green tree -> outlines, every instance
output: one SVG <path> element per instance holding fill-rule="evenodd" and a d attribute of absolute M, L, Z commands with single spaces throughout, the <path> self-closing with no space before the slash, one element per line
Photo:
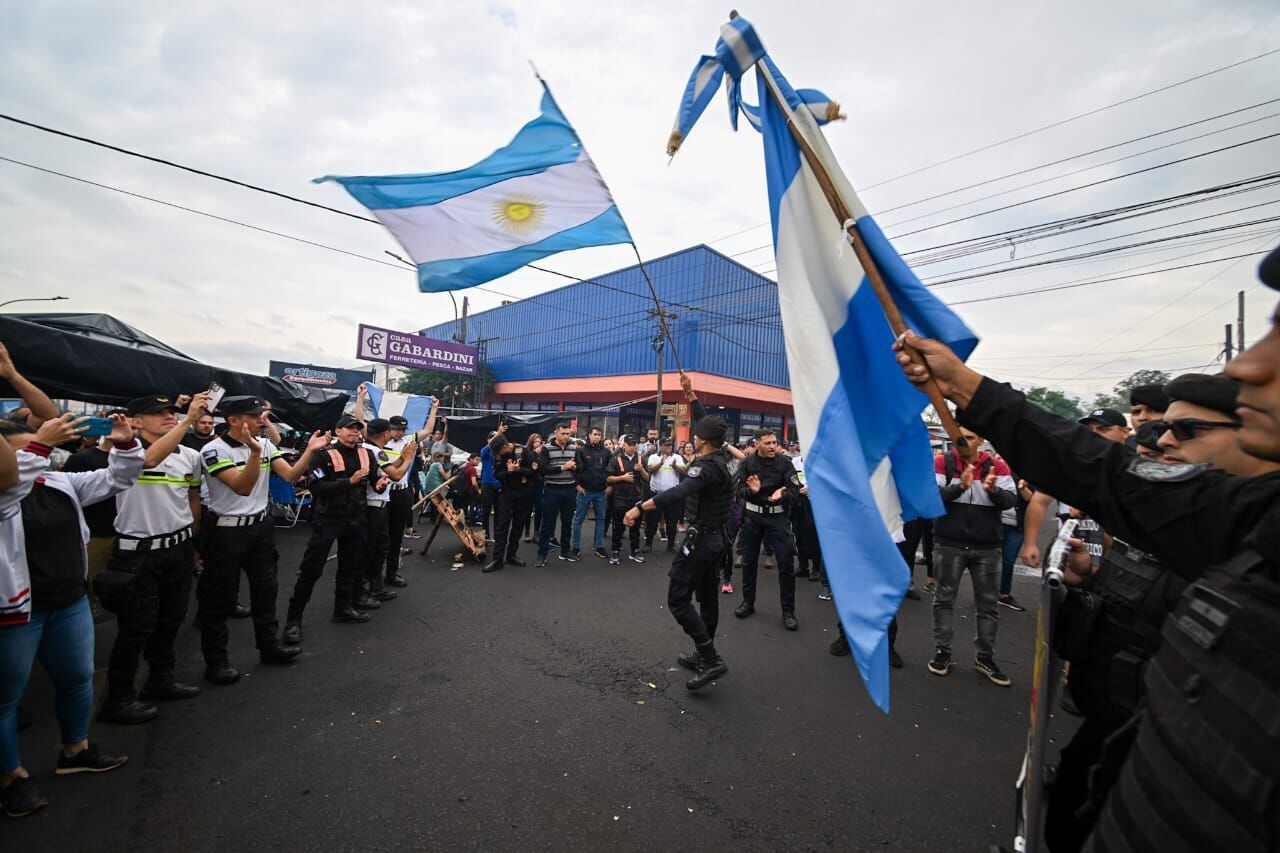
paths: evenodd
<path fill-rule="evenodd" d="M 475 386 L 479 382 L 482 394 L 486 394 L 492 390 L 494 382 L 492 371 L 485 365 L 481 365 L 476 376 L 470 376 L 448 372 L 417 369 L 409 369 L 405 377 L 397 385 L 395 390 L 407 394 L 438 397 L 442 402 L 442 407 L 450 406 L 456 395 L 459 407 L 469 407 L 475 399 Z"/>
<path fill-rule="evenodd" d="M 1070 419 L 1078 419 L 1084 415 L 1081 403 L 1078 399 L 1069 396 L 1060 390 L 1038 386 L 1025 391 L 1027 400 L 1051 412 Z"/>
<path fill-rule="evenodd" d="M 1114 409 L 1123 412 L 1129 408 L 1129 394 L 1132 389 L 1138 386 L 1150 384 L 1166 384 L 1170 381 L 1170 377 L 1166 372 L 1157 370 L 1144 369 L 1136 371 L 1116 385 L 1111 394 L 1100 394 L 1096 395 L 1090 405 L 1091 410 L 1106 408 Z"/>

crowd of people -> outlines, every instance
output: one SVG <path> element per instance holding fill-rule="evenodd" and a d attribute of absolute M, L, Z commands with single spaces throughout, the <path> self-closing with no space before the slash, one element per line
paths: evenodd
<path fill-rule="evenodd" d="M 721 418 L 707 415 L 685 375 L 681 384 L 694 416 L 691 441 L 680 446 L 656 430 L 608 439 L 594 427 L 579 441 L 567 422 L 515 444 L 504 425 L 458 465 L 435 405 L 420 430 L 401 418 L 365 418 L 364 395 L 330 429 L 285 441 L 265 402 L 253 397 L 152 394 L 94 418 L 63 414 L 0 347 L 0 376 L 24 401 L 0 422 L 0 804 L 11 817 L 32 813 L 48 802 L 19 759 L 18 707 L 36 659 L 53 680 L 62 746 L 56 773 L 104 772 L 128 760 L 90 740 L 95 608 L 118 620 L 98 721 L 141 724 L 158 716 L 161 703 L 196 697 L 203 688 L 180 679 L 174 645 L 194 588 L 206 683 L 226 686 L 241 678 L 228 653 L 229 619 L 250 619 L 262 663 L 289 664 L 301 653 L 307 607 L 336 545 L 333 622 L 364 625 L 408 583 L 399 570 L 420 495 L 446 493 L 472 524 L 492 532 L 484 573 L 525 566 L 520 544 L 533 544 L 534 567 L 583 560 L 583 526 L 593 520 L 591 554 L 609 566 L 644 563 L 660 542 L 670 554 L 668 608 L 696 646 L 677 660 L 694 673 L 686 686 L 698 690 L 729 672 L 714 645 L 720 596 L 732 595 L 734 569 L 742 571 L 738 619 L 754 615 L 762 553 L 777 572 L 781 623 L 796 631 L 796 576 L 807 577 L 831 600 L 801 449 L 765 428 L 735 447 Z M 1011 592 L 1015 565 L 1041 567 L 1044 532 L 1075 518 L 1054 648 L 1069 663 L 1064 704 L 1084 719 L 1063 753 L 1049 800 L 1046 840 L 1051 850 L 1116 849 L 1143 835 L 1155 850 L 1169 834 L 1140 816 L 1178 830 L 1182 848 L 1266 849 L 1277 841 L 1274 792 L 1280 769 L 1274 710 L 1280 703 L 1273 649 L 1280 636 L 1280 540 L 1280 327 L 1269 335 L 1219 374 L 1191 374 L 1131 391 L 1129 413 L 1099 408 L 1075 423 L 1028 404 L 1022 394 L 966 368 L 943 344 L 907 335 L 895 345 L 908 380 L 933 384 L 958 407 L 959 435 L 933 462 L 943 515 L 909 522 L 893 533 L 909 575 L 923 550 L 935 646 L 927 671 L 944 678 L 952 669 L 957 590 L 967 571 L 974 592 L 975 669 L 995 685 L 1010 686 L 995 657 L 1001 609 L 1024 610 Z M 311 532 L 281 624 L 277 615 L 277 555 L 269 493 L 272 482 L 305 483 L 312 500 Z M 1264 281 L 1280 290 L 1280 256 L 1264 262 Z M 889 630 L 890 663 L 900 668 L 895 618 Z M 843 629 L 829 651 L 848 655 Z M 240 603 L 240 573 L 247 578 L 248 607 Z"/>

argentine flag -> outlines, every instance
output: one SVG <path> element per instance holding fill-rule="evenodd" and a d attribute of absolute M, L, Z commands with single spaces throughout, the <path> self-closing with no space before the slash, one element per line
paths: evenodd
<path fill-rule="evenodd" d="M 427 292 L 457 290 L 488 282 L 551 254 L 577 248 L 633 242 L 607 186 L 545 84 L 540 116 L 524 126 L 510 143 L 469 168 L 453 172 L 369 177 L 324 176 L 314 182 L 337 181 L 390 231 L 417 266 L 420 290 Z"/>
<path fill-rule="evenodd" d="M 722 41 L 753 45 L 760 105 L 748 105 L 731 89 L 729 106 L 763 135 L 780 304 L 799 438 L 805 451 L 806 483 L 839 616 L 870 696 L 883 711 L 889 711 L 887 630 L 909 585 L 910 573 L 892 539 L 904 520 L 943 515 L 926 426 L 920 417 L 928 399 L 906 380 L 892 350 L 894 334 L 864 273 L 819 183 L 787 124 L 797 127 L 834 184 L 910 329 L 945 342 L 966 359 L 978 341 L 960 319 L 920 283 L 864 208 L 828 146 L 819 125 L 838 116 L 838 108 L 818 91 L 793 89 L 777 69 L 746 20 L 739 17 L 722 28 Z"/>
<path fill-rule="evenodd" d="M 365 383 L 367 398 L 375 417 L 386 419 L 396 416 L 402 416 L 409 422 L 409 432 L 415 432 L 423 428 L 430 413 L 433 397 L 385 391 L 384 389 L 371 383 Z M 363 418 L 363 412 L 356 415 Z"/>

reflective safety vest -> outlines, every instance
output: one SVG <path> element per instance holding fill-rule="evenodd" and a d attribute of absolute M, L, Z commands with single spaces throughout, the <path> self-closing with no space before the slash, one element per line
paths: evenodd
<path fill-rule="evenodd" d="M 344 473 L 346 470 L 346 464 L 345 459 L 341 452 L 336 448 L 331 447 L 327 451 L 331 461 L 335 473 Z M 372 472 L 373 468 L 372 460 L 370 455 L 366 448 L 362 447 L 357 447 L 356 449 L 361 463 L 360 467 L 368 469 Z"/>

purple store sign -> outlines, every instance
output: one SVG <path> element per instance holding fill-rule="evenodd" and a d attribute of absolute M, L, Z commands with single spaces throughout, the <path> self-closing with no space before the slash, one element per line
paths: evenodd
<path fill-rule="evenodd" d="M 357 356 L 360 360 L 380 362 L 392 365 L 471 375 L 476 373 L 478 352 L 477 348 L 451 341 L 446 341 L 360 324 Z"/>

